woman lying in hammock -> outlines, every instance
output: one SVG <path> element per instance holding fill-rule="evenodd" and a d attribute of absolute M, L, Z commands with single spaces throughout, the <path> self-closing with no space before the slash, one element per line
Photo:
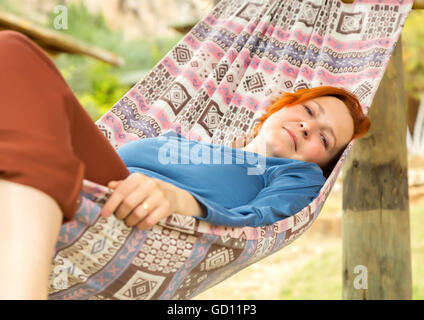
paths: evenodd
<path fill-rule="evenodd" d="M 297 212 L 313 200 L 338 157 L 348 143 L 366 133 L 369 127 L 369 119 L 363 114 L 356 98 L 345 90 L 330 87 L 301 90 L 293 94 L 287 94 L 269 107 L 266 114 L 254 131 L 253 138 L 248 144 L 235 148 L 215 145 L 234 161 L 209 165 L 205 163 L 162 163 L 160 155 L 187 157 L 187 152 L 177 151 L 161 154 L 163 150 L 185 141 L 190 150 L 206 150 L 214 145 L 188 140 L 169 131 L 163 136 L 135 141 L 121 147 L 117 152 L 81 106 L 55 65 L 36 44 L 22 34 L 11 31 L 0 31 L 0 94 L 1 98 L 0 137 L 0 299 L 46 299 L 48 278 L 52 255 L 62 224 L 73 220 L 77 207 L 83 179 L 116 189 L 103 208 L 103 215 L 107 217 L 114 213 L 117 219 L 124 219 L 127 225 L 144 229 L 150 227 L 168 215 L 176 213 L 192 216 L 218 224 L 239 226 L 268 224 Z"/>
<path fill-rule="evenodd" d="M 116 190 L 103 208 L 102 215 L 107 218 L 114 212 L 116 217 L 125 221 L 128 226 L 136 226 L 141 229 L 148 228 L 174 212 L 210 222 L 217 225 L 234 226 L 264 226 L 293 215 L 308 205 L 318 195 L 323 184 L 349 142 L 365 134 L 369 130 L 370 120 L 363 114 L 359 103 L 354 95 L 340 88 L 324 86 L 316 88 L 299 90 L 295 93 L 287 93 L 268 107 L 266 112 L 252 132 L 249 143 L 235 141 L 231 147 L 190 140 L 170 130 L 157 137 L 138 140 L 127 144 L 118 149 L 118 153 L 132 173 L 128 179 L 119 182 L 111 181 L 109 187 Z"/>

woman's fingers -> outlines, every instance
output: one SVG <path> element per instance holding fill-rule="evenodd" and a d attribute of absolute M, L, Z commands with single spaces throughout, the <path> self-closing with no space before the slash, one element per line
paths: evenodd
<path fill-rule="evenodd" d="M 140 174 L 134 173 L 125 180 L 115 181 L 110 181 L 107 186 L 116 190 L 113 193 L 102 209 L 102 216 L 106 218 L 115 212 L 116 219 L 124 220 L 129 227 L 136 226 L 140 229 L 145 229 L 149 228 L 171 214 L 174 207 L 170 201 L 175 198 L 168 186 L 159 180 Z M 148 204 L 147 211 L 142 204 Z"/>
<path fill-rule="evenodd" d="M 121 181 L 111 181 L 108 183 L 108 187 L 113 189 L 117 189 L 116 188 L 119 184 Z"/>
<path fill-rule="evenodd" d="M 168 216 L 173 213 L 170 210 L 170 206 L 168 202 L 163 202 L 161 205 L 149 213 L 142 221 L 137 224 L 137 228 L 141 230 L 144 230 L 150 228 L 156 224 L 164 218 Z"/>
<path fill-rule="evenodd" d="M 149 213 L 156 209 L 160 205 L 163 198 L 162 198 L 161 194 L 156 192 L 138 204 L 130 214 L 125 219 L 125 221 L 126 225 L 131 227 L 134 226 L 147 216 Z M 147 210 L 143 207 L 143 203 L 148 205 L 148 210 L 146 211 Z"/>
<path fill-rule="evenodd" d="M 120 204 L 115 211 L 115 215 L 117 219 L 122 220 L 128 217 L 134 209 L 142 203 L 148 196 L 148 192 L 149 191 L 144 188 L 138 187 L 123 199 Z"/>
<path fill-rule="evenodd" d="M 108 200 L 103 207 L 101 215 L 106 218 L 110 216 L 119 206 L 124 199 L 134 190 L 137 188 L 140 182 L 138 176 L 133 174 L 119 184 L 116 189 Z"/>

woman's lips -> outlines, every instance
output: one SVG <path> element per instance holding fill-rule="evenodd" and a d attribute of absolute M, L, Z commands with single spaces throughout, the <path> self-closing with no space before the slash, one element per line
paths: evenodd
<path fill-rule="evenodd" d="M 296 152 L 297 148 L 297 140 L 295 135 L 288 129 L 284 127 L 283 127 L 288 133 L 291 137 L 292 138 L 295 150 Z"/>

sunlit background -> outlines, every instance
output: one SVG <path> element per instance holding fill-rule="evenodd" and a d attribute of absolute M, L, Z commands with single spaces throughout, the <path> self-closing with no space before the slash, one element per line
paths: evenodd
<path fill-rule="evenodd" d="M 5 21 L 18 17 L 23 29 L 37 30 L 41 33 L 37 39 L 46 49 L 76 95 L 94 121 L 107 111 L 167 53 L 184 35 L 190 28 L 209 12 L 218 1 L 214 0 L 20 0 L 0 0 L 0 30 L 9 28 Z M 199 295 L 196 299 L 341 299 L 342 285 L 342 255 L 341 226 L 342 208 L 341 173 L 315 224 L 299 239 L 279 252 L 247 268 L 213 288 Z M 424 299 L 424 200 L 424 139 L 420 133 L 424 125 L 424 100 L 421 96 L 424 90 L 424 10 L 414 10 L 410 15 L 402 32 L 403 56 L 407 98 L 408 132 L 409 185 L 411 229 L 411 246 L 413 274 L 413 299 Z M 67 11 L 67 29 L 57 29 L 58 11 L 54 10 L 61 4 Z M 67 54 L 70 44 L 85 54 Z M 55 37 L 49 36 L 49 29 L 57 33 Z M 68 49 L 64 49 L 64 42 L 68 44 Z"/>

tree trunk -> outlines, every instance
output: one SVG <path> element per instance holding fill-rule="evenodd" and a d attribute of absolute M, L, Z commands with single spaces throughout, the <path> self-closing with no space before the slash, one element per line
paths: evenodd
<path fill-rule="evenodd" d="M 343 211 L 342 228 L 343 250 L 343 288 L 342 299 L 412 299 L 412 285 L 410 243 L 409 203 L 407 165 L 405 93 L 404 89 L 401 39 L 400 37 L 375 96 L 369 112 L 371 123 L 370 132 L 364 137 L 356 141 L 343 167 Z"/>

